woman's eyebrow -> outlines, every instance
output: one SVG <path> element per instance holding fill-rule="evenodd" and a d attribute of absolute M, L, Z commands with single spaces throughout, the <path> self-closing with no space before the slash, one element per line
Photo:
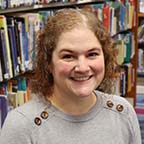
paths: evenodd
<path fill-rule="evenodd" d="M 59 51 L 59 53 L 66 52 L 74 53 L 72 52 L 74 51 L 67 49 L 63 49 Z"/>
<path fill-rule="evenodd" d="M 92 48 L 88 50 L 89 52 L 94 51 L 101 51 L 101 47 L 95 47 L 93 48 Z"/>

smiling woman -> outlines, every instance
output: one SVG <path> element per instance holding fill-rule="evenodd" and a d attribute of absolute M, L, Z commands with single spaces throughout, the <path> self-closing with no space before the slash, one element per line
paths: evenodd
<path fill-rule="evenodd" d="M 116 61 L 116 50 L 113 42 L 109 34 L 94 14 L 82 10 L 68 9 L 62 9 L 64 10 L 57 11 L 55 15 L 48 18 L 47 23 L 43 29 L 39 32 L 37 42 L 37 55 L 35 63 L 36 67 L 34 76 L 31 80 L 32 92 L 34 94 L 33 99 L 9 113 L 5 121 L 0 138 L 0 143 L 5 144 L 55 144 L 59 143 L 76 144 L 141 144 L 141 140 L 140 131 L 137 118 L 133 108 L 124 98 L 114 95 L 106 93 L 111 89 L 112 83 L 112 76 L 115 71 Z M 101 93 L 99 90 L 100 87 Z"/>

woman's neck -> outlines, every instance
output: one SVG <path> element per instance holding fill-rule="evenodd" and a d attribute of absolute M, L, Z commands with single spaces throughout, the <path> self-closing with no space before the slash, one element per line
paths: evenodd
<path fill-rule="evenodd" d="M 56 108 L 65 113 L 74 115 L 78 115 L 86 113 L 95 105 L 96 101 L 96 97 L 94 93 L 90 94 L 92 95 L 85 97 L 81 98 L 77 97 L 79 98 L 75 98 L 71 99 L 70 97 L 66 97 L 59 95 L 53 95 L 50 99 L 51 102 Z"/>

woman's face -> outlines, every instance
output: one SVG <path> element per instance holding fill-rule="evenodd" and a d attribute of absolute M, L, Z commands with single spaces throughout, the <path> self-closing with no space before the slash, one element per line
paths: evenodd
<path fill-rule="evenodd" d="M 103 51 L 101 45 L 98 40 L 95 36 L 93 32 L 86 28 L 76 28 L 68 32 L 63 33 L 60 37 L 56 48 L 53 53 L 52 60 L 52 72 L 54 79 L 54 93 L 55 93 L 67 96 L 82 97 L 86 97 L 92 94 L 93 90 L 97 88 L 103 79 L 105 71 L 104 56 Z"/>

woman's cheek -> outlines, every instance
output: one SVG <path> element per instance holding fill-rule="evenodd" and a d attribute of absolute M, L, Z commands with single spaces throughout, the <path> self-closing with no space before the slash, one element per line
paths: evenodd
<path fill-rule="evenodd" d="M 105 71 L 105 66 L 103 61 L 98 61 L 92 64 L 94 65 L 92 66 L 94 70 L 98 73 L 104 71 Z"/>
<path fill-rule="evenodd" d="M 58 70 L 60 74 L 68 74 L 72 71 L 73 67 L 73 65 L 68 63 L 59 63 L 58 66 L 57 72 Z"/>

